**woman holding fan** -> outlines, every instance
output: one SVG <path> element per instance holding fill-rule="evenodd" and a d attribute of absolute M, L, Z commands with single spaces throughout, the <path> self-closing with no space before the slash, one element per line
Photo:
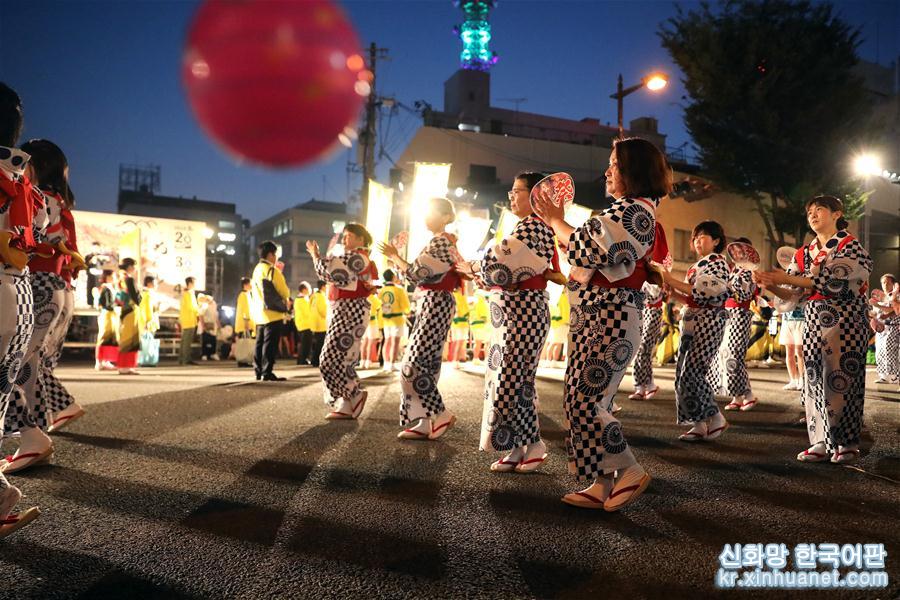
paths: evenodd
<path fill-rule="evenodd" d="M 490 310 L 492 333 L 486 360 L 483 414 L 480 449 L 489 452 L 507 452 L 505 456 L 491 464 L 491 471 L 524 473 L 537 470 L 546 458 L 548 446 L 542 441 L 536 405 L 537 393 L 534 382 L 540 356 L 550 326 L 547 287 L 547 277 L 559 272 L 559 261 L 553 229 L 533 213 L 530 198 L 533 189 L 543 178 L 541 173 L 524 172 L 517 175 L 508 194 L 511 210 L 519 219 L 512 233 L 486 252 L 484 259 L 460 264 L 460 270 L 477 278 L 491 289 Z"/>
<path fill-rule="evenodd" d="M 458 258 L 455 236 L 445 232 L 445 228 L 456 219 L 454 206 L 447 198 L 435 197 L 430 200 L 425 219 L 426 226 L 434 235 L 412 264 L 400 257 L 397 249 L 393 244 L 383 243 L 378 248 L 397 268 L 409 282 L 417 286 L 421 292 L 414 324 L 402 362 L 401 373 L 401 390 L 400 424 L 406 428 L 397 435 L 401 439 L 436 440 L 452 427 L 457 419 L 445 406 L 437 385 L 440 375 L 443 349 L 456 308 L 453 291 L 460 287 L 462 280 L 455 268 Z"/>
<path fill-rule="evenodd" d="M 848 223 L 843 214 L 843 202 L 832 196 L 817 196 L 806 203 L 807 222 L 816 235 L 810 244 L 799 249 L 787 271 L 756 272 L 754 276 L 758 283 L 786 302 L 784 310 L 799 302 L 805 302 L 805 328 L 803 351 L 806 374 L 804 381 L 803 396 L 810 447 L 797 455 L 798 461 L 844 463 L 855 462 L 859 457 L 860 434 L 862 429 L 865 389 L 865 358 L 869 335 L 866 308 L 867 281 L 872 269 L 872 261 L 862 244 L 846 230 Z"/>
<path fill-rule="evenodd" d="M 651 479 L 634 457 L 617 419 L 612 415 L 613 399 L 639 340 L 645 295 L 640 290 L 647 280 L 661 283 L 648 261 L 662 262 L 667 252 L 661 226 L 656 220 L 656 211 L 661 199 L 671 191 L 672 173 L 664 155 L 651 143 L 637 137 L 614 142 L 606 175 L 606 191 L 615 199 L 610 207 L 589 218 L 581 227 L 574 228 L 565 221 L 565 207 L 540 192 L 534 196 L 535 213 L 553 228 L 573 268 L 568 287 L 571 308 L 568 363 L 566 372 L 564 405 L 568 428 L 567 450 L 569 457 L 569 471 L 578 481 L 589 482 L 588 488 L 563 496 L 562 502 L 579 507 L 615 511 L 628 505 L 643 493 Z"/>

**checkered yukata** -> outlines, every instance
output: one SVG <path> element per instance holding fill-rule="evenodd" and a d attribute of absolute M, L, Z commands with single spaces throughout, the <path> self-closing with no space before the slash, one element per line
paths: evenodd
<path fill-rule="evenodd" d="M 869 336 L 866 301 L 867 284 L 872 268 L 872 260 L 863 246 L 845 230 L 840 230 L 820 248 L 817 239 L 797 252 L 787 272 L 812 279 L 814 287 L 810 297 L 797 298 L 806 302 L 803 347 L 805 370 L 803 396 L 810 444 L 825 443 L 828 453 L 834 453 L 838 446 L 852 447 L 859 445 L 863 419 L 865 384 L 865 358 Z"/>
<path fill-rule="evenodd" d="M 592 480 L 636 463 L 618 420 L 611 414 L 613 399 L 640 338 L 644 294 L 639 289 L 602 287 L 590 284 L 590 277 L 573 278 L 566 285 L 571 308 L 569 339 L 570 353 L 566 372 L 564 406 L 568 428 L 567 448 L 570 472 L 580 481 Z M 657 199 L 618 199 L 600 214 L 592 217 L 572 233 L 567 249 L 567 257 L 574 270 L 599 271 L 610 283 L 623 279 L 634 273 L 636 262 L 646 256 L 655 243 Z"/>
<path fill-rule="evenodd" d="M 507 451 L 537 443 L 541 439 L 538 415 L 535 405 L 536 398 L 535 377 L 541 351 L 549 331 L 550 322 L 547 290 L 543 289 L 517 289 L 516 285 L 551 270 L 557 270 L 554 232 L 544 221 L 532 215 L 520 220 L 512 233 L 488 251 L 483 259 L 473 264 L 474 271 L 481 272 L 481 281 L 492 290 L 490 299 L 491 337 L 487 358 L 484 388 L 484 400 L 480 447 L 484 451 Z"/>
<path fill-rule="evenodd" d="M 687 307 L 682 318 L 680 343 L 677 358 L 675 383 L 677 424 L 693 424 L 707 420 L 720 412 L 715 402 L 715 391 L 710 381 L 709 369 L 716 359 L 721 344 L 728 315 L 723 306 L 729 294 L 729 281 L 730 270 L 726 261 L 722 255 L 713 253 L 698 260 L 687 272 L 685 282 L 691 285 L 691 306 Z"/>
<path fill-rule="evenodd" d="M 34 328 L 33 300 L 28 268 L 20 270 L 9 264 L 2 263 L 0 267 L 0 423 L 5 418 L 16 381 L 20 377 L 25 353 Z M 10 233 L 15 238 L 28 237 L 28 228 L 33 238 L 47 223 L 33 217 L 31 223 L 25 223 L 22 217 L 24 207 L 33 205 L 31 186 L 24 176 L 24 170 L 29 158 L 28 154 L 14 148 L 0 147 L 0 185 L 0 231 Z M 10 486 L 5 477 L 0 473 L 0 491 Z"/>
<path fill-rule="evenodd" d="M 340 399 L 352 403 L 363 392 L 355 369 L 359 361 L 361 340 L 366 331 L 370 312 L 370 303 L 368 296 L 372 288 L 370 282 L 377 278 L 377 270 L 364 249 L 357 249 L 340 256 L 328 256 L 315 261 L 315 269 L 319 278 L 334 285 L 336 289 L 351 292 L 366 292 L 362 297 L 333 299 L 331 306 L 331 315 L 322 350 L 319 367 L 324 381 L 324 401 L 330 408 L 336 408 Z"/>
<path fill-rule="evenodd" d="M 44 347 L 49 334 L 56 329 L 65 296 L 66 284 L 62 277 L 56 273 L 30 270 L 29 279 L 32 289 L 34 328 L 23 355 L 23 363 L 19 376 L 16 380 L 9 410 L 5 422 L 6 435 L 20 431 L 23 427 L 37 427 L 45 431 L 50 425 L 48 406 L 42 402 L 38 393 L 42 362 L 47 351 Z M 35 234 L 35 240 L 53 247 L 66 239 L 61 223 L 62 201 L 57 195 L 42 195 L 43 209 L 34 217 L 44 224 Z"/>
<path fill-rule="evenodd" d="M 635 386 L 640 386 L 647 390 L 654 388 L 653 371 L 653 357 L 660 339 L 662 312 L 663 292 L 660 286 L 645 282 L 641 290 L 645 295 L 645 305 L 642 312 L 641 334 L 639 346 L 634 359 L 633 372 Z"/>
<path fill-rule="evenodd" d="M 891 298 L 889 297 L 874 308 L 874 315 L 885 324 L 883 331 L 875 333 L 875 354 L 877 375 L 881 379 L 888 382 L 895 383 L 900 379 L 900 316 L 893 312 Z"/>
<path fill-rule="evenodd" d="M 456 302 L 451 291 L 427 289 L 422 291 L 416 309 L 416 317 L 402 361 L 401 380 L 400 425 L 405 426 L 422 418 L 428 418 L 443 413 L 445 408 L 438 384 L 442 363 L 442 352 L 456 308 Z M 407 280 L 415 285 L 439 283 L 455 267 L 457 254 L 454 239 L 448 234 L 441 234 L 432 238 L 405 273 Z"/>
<path fill-rule="evenodd" d="M 710 368 L 710 381 L 714 391 L 730 397 L 743 397 L 748 400 L 752 398 L 752 390 L 745 362 L 746 354 L 750 344 L 750 328 L 753 315 L 751 309 L 737 305 L 747 303 L 755 297 L 758 289 L 752 278 L 752 271 L 736 267 L 732 271 L 728 281 L 730 297 L 734 302 L 726 302 L 725 312 L 727 316 L 723 338 L 718 354 L 718 359 Z"/>

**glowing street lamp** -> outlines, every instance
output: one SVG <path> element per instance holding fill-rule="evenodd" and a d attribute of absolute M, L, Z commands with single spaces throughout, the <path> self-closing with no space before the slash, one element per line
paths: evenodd
<path fill-rule="evenodd" d="M 609 97 L 617 100 L 618 118 L 618 136 L 620 139 L 624 137 L 623 116 L 623 101 L 624 97 L 644 87 L 654 92 L 659 91 L 666 87 L 668 82 L 668 77 L 663 73 L 652 73 L 642 79 L 640 83 L 623 89 L 623 79 L 621 74 L 619 74 L 617 84 L 617 91 Z"/>
<path fill-rule="evenodd" d="M 878 176 L 882 175 L 883 169 L 881 163 L 880 158 L 873 154 L 867 153 L 858 155 L 853 160 L 853 170 L 855 175 L 859 177 Z"/>

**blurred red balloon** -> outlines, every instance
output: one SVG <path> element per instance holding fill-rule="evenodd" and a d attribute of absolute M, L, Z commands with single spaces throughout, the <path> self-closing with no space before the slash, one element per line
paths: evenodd
<path fill-rule="evenodd" d="M 182 77 L 190 104 L 203 129 L 230 153 L 248 161 L 272 167 L 298 166 L 320 157 L 339 142 L 350 145 L 362 102 L 370 91 L 356 33 L 341 9 L 331 0 L 284 1 L 280 0 L 206 0 L 200 7 L 189 31 L 183 56 Z"/>

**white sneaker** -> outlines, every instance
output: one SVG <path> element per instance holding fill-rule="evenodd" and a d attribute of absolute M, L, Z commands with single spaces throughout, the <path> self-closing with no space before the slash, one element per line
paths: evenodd
<path fill-rule="evenodd" d="M 201 361 L 208 361 L 208 357 L 204 355 L 205 356 L 201 356 Z"/>
<path fill-rule="evenodd" d="M 220 361 L 221 359 L 219 355 L 217 354 L 215 354 L 210 358 L 214 361 Z"/>

